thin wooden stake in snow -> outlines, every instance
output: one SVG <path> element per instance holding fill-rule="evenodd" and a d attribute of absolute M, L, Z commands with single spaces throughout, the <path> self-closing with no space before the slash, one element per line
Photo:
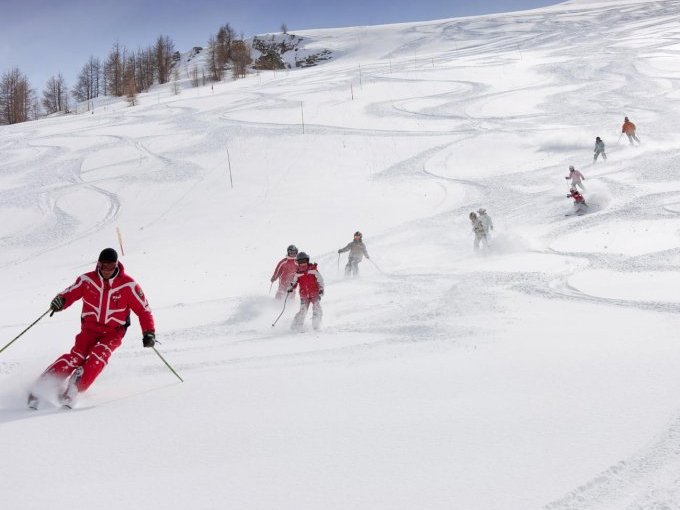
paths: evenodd
<path fill-rule="evenodd" d="M 226 152 L 227 151 L 228 162 L 228 166 L 230 181 L 231 187 L 233 190 L 233 183 L 231 165 L 230 160 L 230 156 L 229 151 L 227 146 Z"/>
<path fill-rule="evenodd" d="M 302 130 L 302 134 L 306 133 L 305 132 L 304 113 L 303 107 L 303 103 L 301 100 L 301 114 Z"/>
<path fill-rule="evenodd" d="M 123 247 L 122 237 L 120 229 L 117 226 L 116 230 L 117 232 L 117 237 L 118 239 L 121 252 L 121 255 L 125 255 Z"/>

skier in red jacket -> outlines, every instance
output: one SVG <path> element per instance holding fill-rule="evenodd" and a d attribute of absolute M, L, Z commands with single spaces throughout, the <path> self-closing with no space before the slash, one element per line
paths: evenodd
<path fill-rule="evenodd" d="M 125 271 L 114 248 L 106 248 L 100 253 L 95 271 L 80 275 L 74 284 L 60 293 L 52 300 L 50 307 L 55 313 L 64 310 L 82 298 L 81 331 L 76 335 L 75 343 L 70 352 L 61 356 L 45 370 L 39 382 L 51 377 L 59 381 L 60 386 L 68 379 L 65 389 L 60 390 L 59 399 L 63 406 L 72 407 L 78 394 L 87 390 L 104 368 L 114 350 L 119 347 L 130 323 L 130 309 L 138 316 L 143 335 L 142 343 L 144 347 L 153 347 L 155 343 L 155 328 L 153 315 L 142 289 Z M 29 407 L 38 408 L 39 398 L 32 392 L 29 396 L 28 403 Z"/>
<path fill-rule="evenodd" d="M 317 269 L 317 264 L 310 264 L 308 255 L 301 251 L 296 258 L 298 268 L 290 284 L 287 292 L 291 293 L 299 284 L 301 305 L 300 309 L 294 318 L 291 328 L 296 331 L 302 331 L 304 321 L 310 304 L 313 306 L 313 310 L 312 323 L 315 330 L 320 329 L 323 312 L 321 307 L 320 300 L 324 292 L 324 283 L 323 278 Z"/>
<path fill-rule="evenodd" d="M 566 197 L 574 199 L 574 207 L 576 215 L 580 215 L 586 212 L 587 205 L 583 196 L 576 188 L 574 185 L 570 189 L 570 193 Z"/>
<path fill-rule="evenodd" d="M 298 249 L 293 244 L 287 247 L 287 256 L 278 263 L 270 280 L 272 283 L 278 279 L 279 281 L 279 285 L 275 297 L 278 299 L 283 299 L 297 269 L 296 257 L 298 254 Z"/>

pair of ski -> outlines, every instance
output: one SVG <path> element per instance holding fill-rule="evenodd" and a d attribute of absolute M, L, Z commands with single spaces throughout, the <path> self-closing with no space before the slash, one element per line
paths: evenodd
<path fill-rule="evenodd" d="M 76 397 L 78 393 L 77 384 L 83 373 L 83 367 L 78 367 L 73 372 L 64 391 L 59 395 L 58 399 L 62 409 L 73 409 Z M 40 403 L 40 399 L 35 394 L 31 392 L 28 397 L 27 404 L 30 409 L 38 410 Z"/>
<path fill-rule="evenodd" d="M 30 394 L 28 398 L 27 404 L 28 408 L 35 411 L 40 410 L 40 406 L 41 402 L 39 398 L 32 394 Z M 75 407 L 72 401 L 60 398 L 60 409 L 67 410 L 71 410 Z"/>
<path fill-rule="evenodd" d="M 588 204 L 584 204 L 586 210 L 585 210 L 578 212 L 570 213 L 564 215 L 566 216 L 581 216 L 587 214 L 589 211 L 589 206 Z M 597 206 L 597 204 L 591 203 L 590 204 L 590 205 Z"/>

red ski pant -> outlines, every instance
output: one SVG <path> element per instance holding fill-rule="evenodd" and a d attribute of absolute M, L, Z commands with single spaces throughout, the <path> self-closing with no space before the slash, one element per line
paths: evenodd
<path fill-rule="evenodd" d="M 75 339 L 75 343 L 70 352 L 61 356 L 45 370 L 44 375 L 48 374 L 61 379 L 67 379 L 76 368 L 83 366 L 83 372 L 77 384 L 78 391 L 82 392 L 88 389 L 107 364 L 109 358 L 115 349 L 119 347 L 126 332 L 125 328 L 118 328 L 90 327 L 84 325 Z"/>

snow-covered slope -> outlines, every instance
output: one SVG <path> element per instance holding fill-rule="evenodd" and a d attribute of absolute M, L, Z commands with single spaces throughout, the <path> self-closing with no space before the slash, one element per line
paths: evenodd
<path fill-rule="evenodd" d="M 69 347 L 79 326 L 78 306 L 42 320 L 0 355 L 0 505 L 10 509 L 88 508 L 401 509 L 646 509 L 679 508 L 680 382 L 676 283 L 680 280 L 679 78 L 680 0 L 572 2 L 540 10 L 411 24 L 304 31 L 308 46 L 332 49 L 335 59 L 316 68 L 254 74 L 243 80 L 181 90 L 157 87 L 131 108 L 121 102 L 96 105 L 95 112 L 0 128 L 0 299 L 2 346 L 44 312 L 53 296 L 91 268 L 101 248 L 118 245 L 117 229 L 121 230 L 126 268 L 140 282 L 154 309 L 160 351 L 186 380 L 180 384 L 152 351 L 143 349 L 135 317 L 123 345 L 74 411 L 24 409 L 26 392 L 43 369 Z M 270 326 L 283 307 L 268 294 L 270 273 L 291 242 L 313 256 L 326 280 L 323 331 L 294 334 L 287 330 L 298 304 L 289 302 L 276 328 Z M 337 250 L 361 229 L 372 259 L 361 263 L 361 279 L 345 280 Z M 485 206 L 495 223 L 490 251 L 474 255 L 468 213 Z M 589 214 L 572 217 L 565 178 L 569 164 L 584 172 Z M 636 123 L 643 146 L 631 147 L 619 135 L 625 114 Z M 605 139 L 609 160 L 592 164 L 594 137 Z"/>

